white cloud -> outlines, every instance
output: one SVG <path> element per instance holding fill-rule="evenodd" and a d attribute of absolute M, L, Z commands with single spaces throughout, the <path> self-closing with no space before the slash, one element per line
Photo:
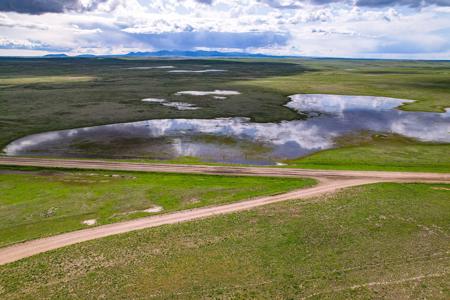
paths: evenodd
<path fill-rule="evenodd" d="M 49 28 L 48 26 L 42 23 L 35 23 L 31 22 L 23 21 L 19 19 L 13 19 L 9 17 L 5 14 L 0 14 L 0 27 L 17 28 L 33 29 L 42 30 L 48 30 Z"/>
<path fill-rule="evenodd" d="M 408 58 L 447 58 L 450 51 L 450 7 L 428 6 L 417 9 L 397 5 L 391 0 L 393 6 L 381 9 L 367 4 L 355 6 L 352 1 L 333 1 L 329 4 L 323 1 L 214 0 L 211 5 L 205 4 L 210 1 L 176 0 L 138 1 L 133 0 L 96 1 L 96 10 L 55 14 L 30 15 L 7 12 L 0 14 L 0 35 L 3 39 L 23 41 L 33 37 L 33 41 L 60 49 L 70 48 L 72 53 L 122 53 L 130 51 L 148 51 L 160 49 L 234 49 L 267 53 L 318 56 L 342 56 L 365 57 L 382 56 Z M 87 0 L 81 0 L 83 7 L 95 7 Z M 402 45 L 411 51 L 399 51 Z M 320 2 L 327 5 L 315 5 Z"/>

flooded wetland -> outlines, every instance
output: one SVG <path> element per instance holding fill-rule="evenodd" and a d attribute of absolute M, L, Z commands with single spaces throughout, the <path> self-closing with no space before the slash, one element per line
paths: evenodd
<path fill-rule="evenodd" d="M 416 166 L 419 158 L 424 164 L 434 157 L 445 158 L 450 140 L 450 113 L 445 110 L 449 91 L 446 77 L 450 68 L 449 63 L 440 63 L 331 60 L 226 60 L 76 59 L 40 59 L 18 60 L 0 58 L 0 70 L 8 77 L 0 80 L 0 147 L 4 155 L 88 158 L 141 159 L 268 165 L 278 165 L 302 158 L 320 155 L 330 149 L 341 149 L 342 141 L 352 139 L 358 143 L 364 136 L 387 136 L 388 143 L 368 149 L 373 155 L 361 154 L 361 165 L 378 161 L 380 157 L 388 157 L 390 162 L 396 163 L 400 159 L 409 166 Z M 408 143 L 391 143 L 392 138 L 407 139 Z M 433 165 L 447 164 L 433 160 Z M 342 156 L 337 155 L 335 161 L 342 161 Z"/>
<path fill-rule="evenodd" d="M 236 163 L 264 165 L 272 165 L 285 160 L 301 157 L 314 152 L 335 147 L 335 140 L 342 136 L 360 134 L 367 132 L 387 134 L 396 134 L 422 141 L 444 143 L 450 142 L 450 113 L 407 112 L 396 109 L 401 105 L 412 101 L 384 97 L 350 96 L 312 94 L 299 94 L 290 96 L 286 106 L 304 117 L 304 119 L 271 123 L 257 123 L 243 117 L 206 119 L 160 119 L 98 126 L 34 134 L 14 141 L 5 147 L 6 155 L 14 155 L 94 158 L 142 158 L 164 160 L 182 157 L 194 157 L 206 162 Z M 177 93 L 195 95 L 236 95 L 237 91 L 217 91 L 211 92 L 190 91 Z M 157 103 L 172 103 L 159 98 L 142 100 Z"/>

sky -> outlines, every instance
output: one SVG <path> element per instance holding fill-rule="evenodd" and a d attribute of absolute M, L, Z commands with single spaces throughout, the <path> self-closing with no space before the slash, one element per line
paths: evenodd
<path fill-rule="evenodd" d="M 65 53 L 70 55 L 87 54 L 122 54 L 138 51 L 179 50 L 205 50 L 234 51 L 267 54 L 326 57 L 429 59 L 450 59 L 450 0 L 154 0 L 0 0 L 0 55 L 40 55 L 52 53 Z"/>

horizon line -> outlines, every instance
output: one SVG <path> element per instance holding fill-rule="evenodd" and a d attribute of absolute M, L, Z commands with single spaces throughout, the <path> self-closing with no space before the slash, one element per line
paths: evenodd
<path fill-rule="evenodd" d="M 242 58 L 251 59 L 328 59 L 367 60 L 385 60 L 408 61 L 434 61 L 449 62 L 450 58 L 447 59 L 443 58 L 400 58 L 370 57 L 333 56 L 321 56 L 299 55 L 282 55 L 247 52 L 232 51 L 228 52 L 224 52 L 216 50 L 158 50 L 156 51 L 134 51 L 122 54 L 92 54 L 88 53 L 71 55 L 63 52 L 59 53 L 51 53 L 40 55 L 0 55 L 0 58 L 37 58 L 60 59 L 67 59 L 76 58 L 80 59 L 85 58 L 100 58 L 104 57 L 111 58 L 127 57 L 154 58 L 175 58 L 190 59 L 233 58 L 238 59 Z M 217 52 L 224 55 L 210 56 L 206 55 L 202 56 L 176 55 L 164 55 L 160 56 L 156 55 L 150 55 L 160 52 L 165 52 L 163 51 L 172 52 Z M 149 53 L 149 55 L 133 55 L 133 54 L 145 53 Z M 242 53 L 242 57 L 238 55 Z"/>

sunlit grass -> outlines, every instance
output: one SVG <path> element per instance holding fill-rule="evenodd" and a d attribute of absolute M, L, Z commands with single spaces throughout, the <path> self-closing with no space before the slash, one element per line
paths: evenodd
<path fill-rule="evenodd" d="M 444 112 L 446 107 L 450 107 L 450 91 L 449 68 L 448 64 L 437 65 L 435 69 L 429 67 L 424 63 L 410 66 L 406 62 L 404 66 L 397 62 L 393 68 L 386 63 L 368 62 L 364 63 L 358 62 L 353 63 L 334 61 L 328 63 L 318 61 L 314 62 L 308 62 L 304 64 L 316 70 L 299 74 L 284 76 L 278 76 L 235 82 L 235 84 L 243 86 L 274 90 L 287 96 L 294 94 L 327 94 L 350 95 L 379 96 L 416 100 L 415 102 L 404 104 L 399 108 L 403 110 L 414 111 Z"/>
<path fill-rule="evenodd" d="M 16 242 L 83 228 L 82 221 L 95 219 L 98 225 L 151 215 L 142 210 L 154 207 L 161 207 L 161 213 L 242 200 L 258 196 L 275 194 L 298 188 L 306 187 L 314 184 L 314 180 L 306 179 L 297 179 L 213 176 L 208 175 L 166 174 L 127 172 L 81 171 L 67 171 L 47 170 L 27 168 L 0 169 L 0 246 Z"/>
<path fill-rule="evenodd" d="M 360 170 L 398 171 L 421 172 L 441 172 L 450 173 L 450 144 L 426 143 L 419 142 L 399 136 L 375 136 L 367 137 L 365 141 L 353 143 L 353 145 L 351 140 L 337 145 L 337 149 L 331 149 L 318 152 L 305 157 L 286 161 L 290 167 L 302 168 L 325 169 Z"/>
<path fill-rule="evenodd" d="M 427 184 L 404 184 L 384 183 L 344 190 L 338 194 L 265 206 L 253 210 L 196 221 L 127 233 L 71 246 L 42 254 L 0 267 L 0 297 L 7 299 L 89 299 L 94 298 L 117 299 L 145 299 L 153 297 L 159 299 L 300 299 L 317 294 L 313 299 L 447 299 L 449 295 L 450 269 L 449 249 L 450 219 L 449 185 Z"/>
<path fill-rule="evenodd" d="M 25 85 L 30 84 L 49 83 L 53 84 L 64 83 L 81 82 L 85 82 L 92 81 L 96 79 L 96 77 L 90 76 L 33 76 L 31 77 L 20 77 L 0 78 L 0 85 Z"/>

